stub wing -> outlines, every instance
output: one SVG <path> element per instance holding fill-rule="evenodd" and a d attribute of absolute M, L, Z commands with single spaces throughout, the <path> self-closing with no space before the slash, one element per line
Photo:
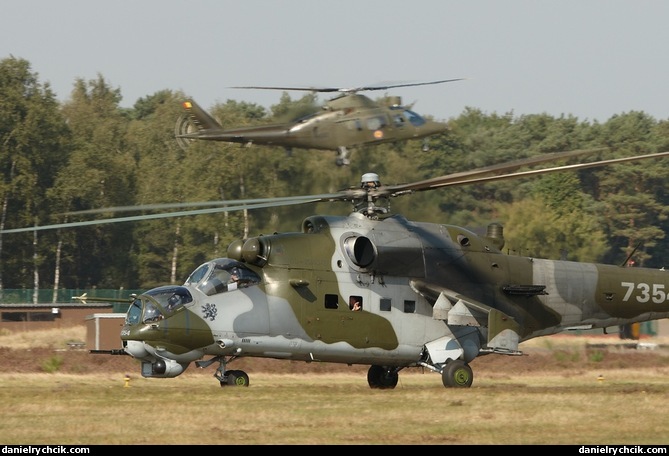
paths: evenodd
<path fill-rule="evenodd" d="M 487 336 L 487 341 L 481 350 L 485 352 L 491 352 L 513 354 L 518 353 L 518 347 L 520 339 L 520 325 L 514 318 L 492 307 L 445 288 L 436 289 L 424 283 L 414 282 L 414 287 L 433 295 L 439 293 L 433 308 L 433 319 L 442 320 L 450 326 L 469 326 L 482 328 Z"/>

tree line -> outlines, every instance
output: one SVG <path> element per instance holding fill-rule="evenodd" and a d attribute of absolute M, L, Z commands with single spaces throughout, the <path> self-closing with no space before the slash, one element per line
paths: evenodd
<path fill-rule="evenodd" d="M 49 84 L 41 81 L 27 60 L 11 57 L 0 61 L 0 229 L 68 222 L 98 216 L 72 213 L 91 209 L 149 204 L 289 196 L 327 193 L 358 185 L 362 174 L 375 171 L 386 184 L 409 182 L 510 161 L 539 154 L 604 146 L 610 149 L 580 158 L 585 161 L 669 150 L 669 123 L 637 111 L 621 113 L 602 123 L 567 115 L 486 113 L 471 106 L 450 121 L 450 132 L 430 139 L 430 150 L 423 151 L 418 141 L 355 149 L 350 167 L 334 167 L 335 152 L 294 150 L 290 156 L 281 148 L 202 142 L 183 150 L 174 139 L 175 121 L 182 114 L 181 102 L 188 94 L 164 89 L 136 100 L 132 108 L 120 108 L 122 93 L 101 75 L 92 80 L 75 79 L 69 99 L 59 103 Z M 503 224 L 507 253 L 569 260 L 621 264 L 631 255 L 637 266 L 664 267 L 669 254 L 668 223 L 667 159 L 651 160 L 551 174 L 538 177 L 451 187 L 392 199 L 391 210 L 413 220 L 462 225 L 480 233 L 491 221 Z M 224 256 L 231 241 L 265 233 L 298 231 L 303 217 L 319 213 L 346 215 L 352 208 L 346 203 L 314 204 L 0 235 L 0 288 L 114 288 L 141 289 L 184 281 L 190 272 L 207 259 Z M 295 100 L 284 92 L 278 104 L 267 109 L 255 104 L 229 100 L 206 108 L 226 126 L 256 125 L 290 114 L 316 102 L 311 94 Z M 120 216 L 124 213 L 110 212 L 101 216 Z"/>

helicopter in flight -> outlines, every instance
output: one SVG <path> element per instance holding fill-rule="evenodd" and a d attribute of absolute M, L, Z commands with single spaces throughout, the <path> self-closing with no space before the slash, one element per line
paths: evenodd
<path fill-rule="evenodd" d="M 234 241 L 227 247 L 227 256 L 209 260 L 195 268 L 182 284 L 161 286 L 132 297 L 120 335 L 120 348 L 92 353 L 131 356 L 139 361 L 143 378 L 174 378 L 184 373 L 191 364 L 201 368 L 217 365 L 214 376 L 222 386 L 250 386 L 247 372 L 227 367 L 236 360 L 247 357 L 369 366 L 366 378 L 371 389 L 395 389 L 402 369 L 419 368 L 438 374 L 446 388 L 464 388 L 472 386 L 474 377 L 470 362 L 481 355 L 521 355 L 520 342 L 573 329 L 602 328 L 669 317 L 669 272 L 658 269 L 544 259 L 503 253 L 505 241 L 502 224 L 490 223 L 484 236 L 455 225 L 414 221 L 390 211 L 390 198 L 453 186 L 531 176 L 669 156 L 666 152 L 528 170 L 529 166 L 588 153 L 584 150 L 548 154 L 410 183 L 383 186 L 377 173 L 364 173 L 358 186 L 327 194 L 219 202 L 220 206 L 184 211 L 149 214 L 2 230 L 0 234 L 59 228 L 318 202 L 348 202 L 353 208 L 347 216 L 313 215 L 302 220 L 300 231 L 259 235 Z M 129 208 L 105 208 L 105 212 Z"/>
<path fill-rule="evenodd" d="M 351 88 L 316 88 L 245 86 L 232 88 L 239 89 L 257 89 L 320 92 L 338 92 L 339 95 L 329 100 L 317 111 L 289 122 L 257 126 L 225 128 L 213 117 L 192 99 L 183 101 L 182 106 L 185 112 L 176 120 L 175 137 L 179 145 L 185 149 L 195 140 L 219 141 L 247 145 L 283 146 L 289 154 L 293 148 L 337 151 L 335 163 L 339 166 L 350 164 L 350 148 L 417 139 L 423 139 L 423 150 L 429 150 L 427 138 L 447 131 L 449 127 L 446 123 L 428 119 L 402 104 L 400 96 L 385 97 L 380 103 L 358 93 L 363 91 L 386 90 L 392 88 L 438 84 L 463 80 L 462 78 L 427 82 Z"/>

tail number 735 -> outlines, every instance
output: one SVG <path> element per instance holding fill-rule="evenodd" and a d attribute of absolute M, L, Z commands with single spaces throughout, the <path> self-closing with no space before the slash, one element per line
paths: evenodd
<path fill-rule="evenodd" d="M 629 300 L 632 296 L 636 288 L 637 291 L 636 302 L 645 303 L 652 299 L 653 303 L 662 303 L 667 299 L 667 295 L 663 288 L 665 288 L 664 284 L 654 284 L 650 285 L 645 283 L 621 282 L 621 286 L 627 289 L 623 300 L 624 302 Z"/>

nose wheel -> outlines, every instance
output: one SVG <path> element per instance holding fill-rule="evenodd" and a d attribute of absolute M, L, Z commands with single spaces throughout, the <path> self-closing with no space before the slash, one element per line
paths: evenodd
<path fill-rule="evenodd" d="M 205 361 L 200 361 L 195 364 L 199 367 L 206 367 L 215 362 L 219 362 L 219 366 L 214 374 L 214 377 L 219 380 L 221 387 L 228 386 L 234 386 L 249 387 L 249 377 L 246 372 L 239 370 L 226 370 L 227 363 L 235 359 L 234 356 L 227 359 L 223 356 L 218 356 Z"/>
<path fill-rule="evenodd" d="M 244 371 L 240 370 L 231 370 L 225 372 L 223 376 L 219 379 L 221 387 L 228 386 L 236 386 L 249 387 L 249 377 Z"/>

